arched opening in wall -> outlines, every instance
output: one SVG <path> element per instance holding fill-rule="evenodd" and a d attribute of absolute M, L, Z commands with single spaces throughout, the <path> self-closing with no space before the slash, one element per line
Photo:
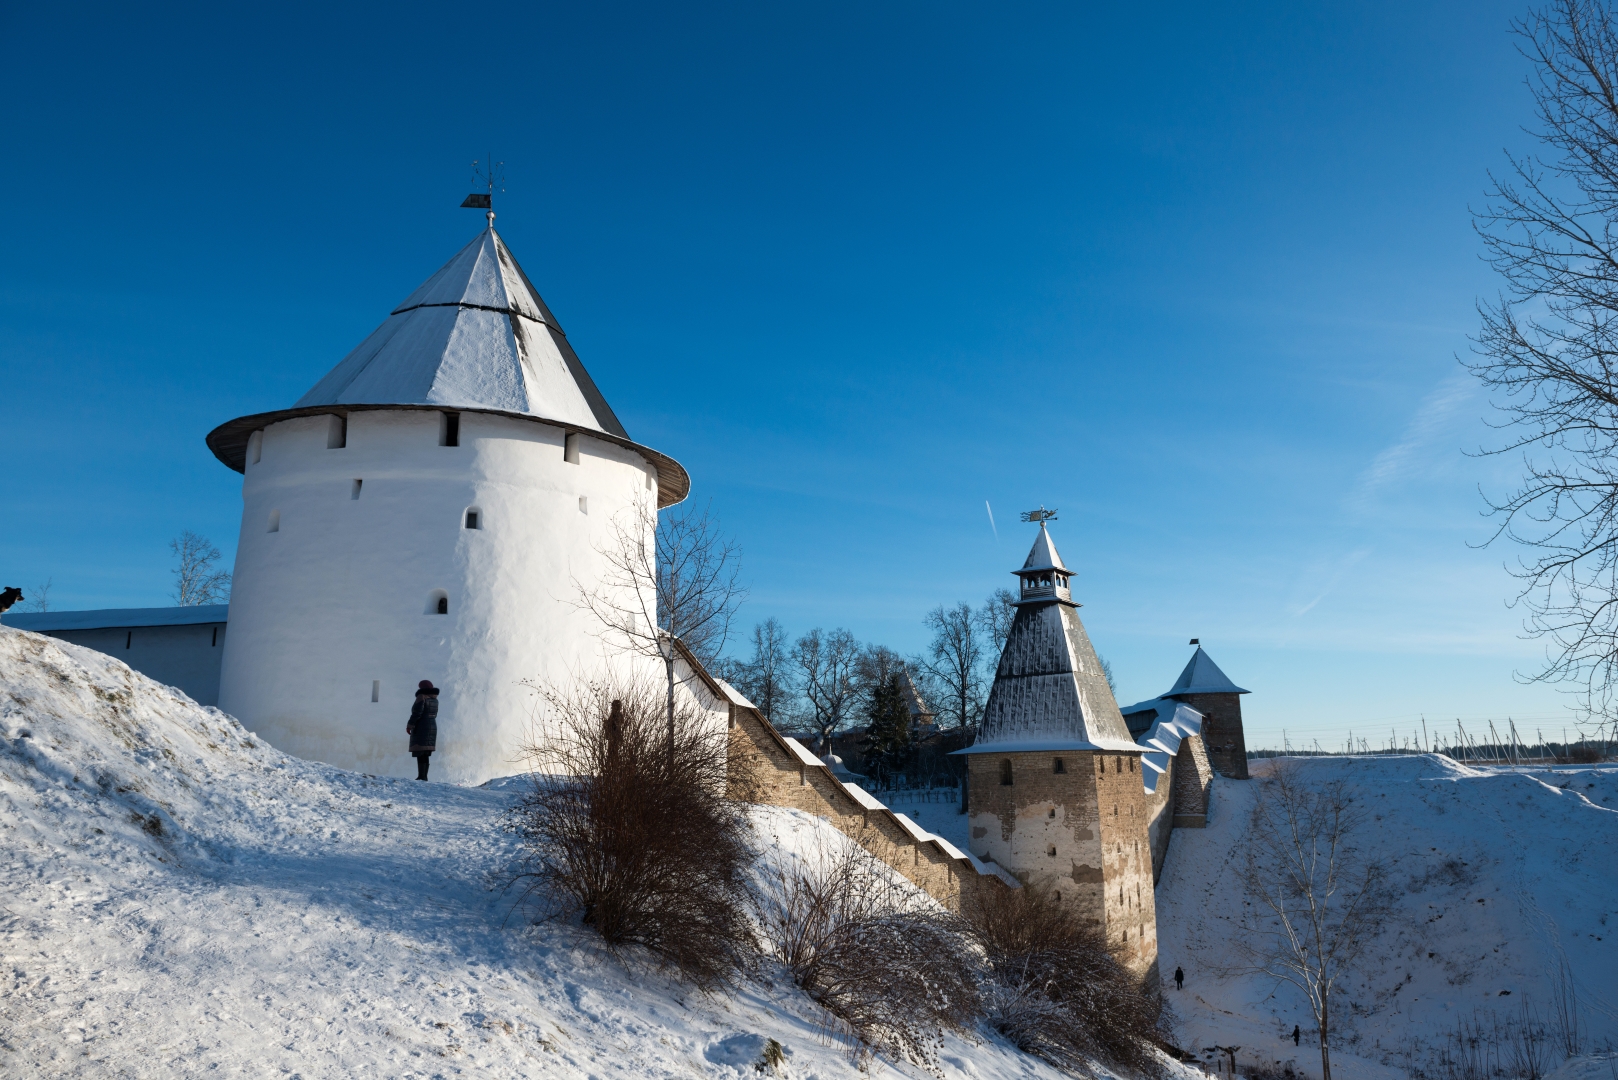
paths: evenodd
<path fill-rule="evenodd" d="M 248 464 L 255 465 L 260 462 L 262 454 L 263 431 L 259 430 L 252 433 L 249 437 L 247 455 Z"/>
<path fill-rule="evenodd" d="M 447 615 L 449 611 L 449 603 L 447 591 L 440 589 L 430 591 L 425 612 L 429 614 Z"/>
<path fill-rule="evenodd" d="M 474 530 L 482 529 L 482 517 L 480 509 L 473 507 L 466 510 L 463 517 L 463 525 L 465 529 Z"/>
<path fill-rule="evenodd" d="M 347 419 L 346 415 L 328 415 L 327 449 L 346 448 L 346 427 Z"/>
<path fill-rule="evenodd" d="M 273 509 L 269 515 L 267 532 L 272 533 L 278 532 L 280 527 L 280 513 L 279 509 Z"/>
<path fill-rule="evenodd" d="M 439 446 L 457 447 L 459 443 L 460 414 L 451 412 L 439 413 Z"/>
<path fill-rule="evenodd" d="M 1001 786 L 1013 786 L 1013 768 L 1010 760 L 1006 759 L 1001 762 L 999 772 L 999 782 Z"/>

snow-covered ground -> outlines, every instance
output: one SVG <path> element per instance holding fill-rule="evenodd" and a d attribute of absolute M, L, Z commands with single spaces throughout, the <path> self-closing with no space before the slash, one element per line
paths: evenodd
<path fill-rule="evenodd" d="M 1438 756 L 1291 759 L 1311 781 L 1346 780 L 1372 816 L 1361 840 L 1366 853 L 1387 863 L 1398 906 L 1349 982 L 1337 1023 L 1348 1045 L 1332 1058 L 1334 1074 L 1356 1079 L 1405 1076 L 1426 1063 L 1461 1019 L 1518 1016 L 1525 1000 L 1542 1015 L 1550 1009 L 1554 982 L 1564 961 L 1573 978 L 1592 1047 L 1618 1043 L 1618 767 L 1474 769 Z M 1190 1049 L 1238 1045 L 1243 1063 L 1289 1063 L 1318 1076 L 1319 1062 L 1306 1034 L 1298 1049 L 1289 1037 L 1295 1023 L 1310 1031 L 1308 1007 L 1291 987 L 1250 977 L 1221 981 L 1212 973 L 1227 952 L 1232 920 L 1242 903 L 1233 860 L 1247 825 L 1255 783 L 1215 778 L 1209 828 L 1175 832 L 1157 892 L 1161 971 L 1168 977 L 1179 964 L 1187 974 L 1184 992 L 1167 991 L 1183 1045 Z M 1606 1078 L 1608 1060 L 1586 1063 Z"/>
<path fill-rule="evenodd" d="M 863 1073 L 828 1031 L 823 1012 L 788 983 L 766 977 L 713 997 L 697 994 L 646 965 L 607 956 L 588 933 L 562 925 L 530 926 L 492 882 L 511 865 L 514 847 L 497 822 L 516 789 L 499 781 L 478 789 L 366 776 L 288 757 L 255 738 L 231 718 L 146 679 L 111 657 L 36 635 L 0 630 L 0 1077 L 274 1077 L 748 1077 L 772 1037 L 789 1052 L 787 1075 L 801 1079 L 922 1073 L 878 1061 Z M 988 1033 L 946 1038 L 938 1062 L 945 1078 L 1056 1077 L 1056 1073 Z M 759 846 L 803 853 L 847 841 L 816 818 L 792 810 L 761 808 L 755 817 Z"/>

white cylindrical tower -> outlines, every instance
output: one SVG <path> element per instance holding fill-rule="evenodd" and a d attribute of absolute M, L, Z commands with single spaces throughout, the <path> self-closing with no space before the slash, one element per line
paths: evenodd
<path fill-rule="evenodd" d="M 604 588 L 604 556 L 642 507 L 670 505 L 685 496 L 690 481 L 677 462 L 630 440 L 492 226 L 451 260 L 291 409 L 235 419 L 210 433 L 209 445 L 225 464 L 244 472 L 242 515 L 219 704 L 283 751 L 384 776 L 414 774 L 403 727 L 417 682 L 426 678 L 442 688 L 435 777 L 469 783 L 514 771 L 537 704 L 530 684 L 562 685 L 605 674 L 610 647 L 599 624 L 579 603 L 581 591 Z"/>

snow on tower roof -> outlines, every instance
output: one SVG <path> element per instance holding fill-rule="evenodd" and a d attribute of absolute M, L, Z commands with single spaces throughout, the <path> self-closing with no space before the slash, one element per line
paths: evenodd
<path fill-rule="evenodd" d="M 565 333 L 491 224 L 400 304 L 385 321 L 295 403 L 292 409 L 239 418 L 215 429 L 207 438 L 211 449 L 227 466 L 243 472 L 247 437 L 271 423 L 301 415 L 387 408 L 479 411 L 540 420 L 635 449 L 657 467 L 660 506 L 684 499 L 690 479 L 677 461 L 633 443 L 566 338 Z"/>
<path fill-rule="evenodd" d="M 1216 693 L 1246 694 L 1250 691 L 1237 687 L 1199 646 L 1172 688 L 1162 696 L 1171 697 L 1185 694 Z"/>
<path fill-rule="evenodd" d="M 1021 571 L 1050 570 L 1059 570 L 1065 573 L 1070 573 L 1063 564 L 1044 522 L 1041 520 L 1038 534 Z"/>
<path fill-rule="evenodd" d="M 966 754 L 1084 750 L 1140 751 L 1131 737 L 1074 604 L 1054 587 L 1033 590 L 1025 589 L 1012 622 L 983 715 L 978 743 L 955 753 Z M 1043 520 L 1032 550 L 1019 575 L 1048 570 L 1071 574 L 1060 560 Z"/>
<path fill-rule="evenodd" d="M 569 422 L 625 438 L 629 437 L 567 341 L 565 334 L 492 226 L 471 241 L 392 312 L 388 319 L 313 387 L 293 407 L 346 404 L 422 404 L 526 413 Z"/>

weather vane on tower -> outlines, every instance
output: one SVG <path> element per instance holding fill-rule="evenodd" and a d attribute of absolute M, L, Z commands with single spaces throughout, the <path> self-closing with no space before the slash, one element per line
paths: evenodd
<path fill-rule="evenodd" d="M 497 186 L 503 195 L 504 183 L 503 162 L 493 162 L 492 153 L 480 163 L 477 159 L 472 164 L 474 186 L 481 185 L 486 188 L 486 192 L 475 192 L 468 195 L 460 206 L 464 208 L 486 209 L 489 224 L 492 229 L 495 216 L 492 206 L 492 197 Z"/>
<path fill-rule="evenodd" d="M 1042 505 L 1039 509 L 1022 513 L 1020 517 L 1022 521 L 1026 522 L 1043 524 L 1045 521 L 1057 519 L 1057 511 L 1053 509 L 1048 510 Z"/>

